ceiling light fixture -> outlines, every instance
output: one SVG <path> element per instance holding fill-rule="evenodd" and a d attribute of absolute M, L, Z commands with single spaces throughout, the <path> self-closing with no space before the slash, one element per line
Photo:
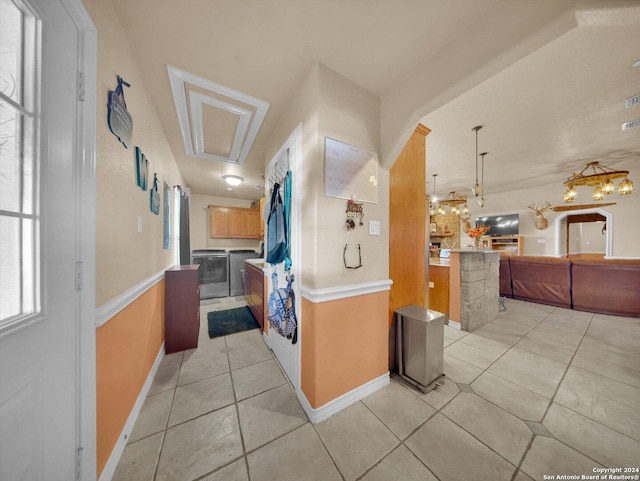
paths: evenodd
<path fill-rule="evenodd" d="M 480 197 L 477 201 L 480 207 L 484 207 L 485 200 L 484 197 L 484 158 L 487 154 L 487 152 L 484 152 L 480 154 L 482 164 L 481 165 L 481 170 Z"/>
<path fill-rule="evenodd" d="M 457 195 L 453 190 L 444 199 L 440 201 L 440 208 L 446 212 L 447 211 L 443 208 L 448 206 L 451 212 L 456 215 L 467 214 L 469 210 L 467 204 L 467 200 L 466 196 L 462 195 Z"/>
<path fill-rule="evenodd" d="M 435 215 L 436 211 L 436 204 L 437 200 L 436 195 L 436 178 L 438 174 L 432 174 L 433 178 L 433 195 L 431 199 L 430 206 L 430 216 L 431 216 Z"/>
<path fill-rule="evenodd" d="M 638 60 L 631 65 L 630 68 L 640 67 L 640 59 Z"/>
<path fill-rule="evenodd" d="M 475 197 L 478 197 L 480 194 L 480 187 L 478 181 L 478 131 L 483 128 L 480 124 L 472 129 L 475 133 L 475 184 L 472 190 Z"/>
<path fill-rule="evenodd" d="M 236 175 L 224 175 L 222 176 L 226 183 L 232 186 L 236 186 L 243 182 L 245 180 L 241 177 Z"/>
<path fill-rule="evenodd" d="M 615 170 L 609 167 L 600 165 L 598 161 L 588 162 L 582 171 L 572 174 L 563 184 L 568 188 L 564 195 L 564 201 L 567 203 L 573 202 L 577 197 L 576 186 L 585 186 L 594 187 L 592 198 L 595 201 L 603 200 L 605 196 L 610 195 L 615 192 L 614 179 L 623 178 L 618 187 L 618 193 L 621 195 L 630 195 L 633 191 L 633 185 L 632 181 L 628 179 L 629 171 L 623 170 Z"/>

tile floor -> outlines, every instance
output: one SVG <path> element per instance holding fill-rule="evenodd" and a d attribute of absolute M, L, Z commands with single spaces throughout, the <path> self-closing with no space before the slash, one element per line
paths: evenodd
<path fill-rule="evenodd" d="M 210 340 L 203 325 L 198 349 L 164 357 L 116 472 L 114 480 L 202 481 L 341 480 L 385 481 L 542 480 L 547 475 L 594 475 L 594 468 L 640 468 L 640 319 L 597 315 L 507 299 L 507 311 L 500 313 L 495 321 L 470 334 L 445 327 L 445 381 L 441 387 L 425 395 L 393 377 L 389 385 L 315 426 L 309 423 L 290 386 L 257 330 Z M 243 298 L 231 298 L 200 307 L 203 321 L 210 310 L 242 306 Z"/>

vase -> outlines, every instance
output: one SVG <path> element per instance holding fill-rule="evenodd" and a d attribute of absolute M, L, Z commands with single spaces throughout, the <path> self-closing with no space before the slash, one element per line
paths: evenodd
<path fill-rule="evenodd" d="M 480 246 L 480 238 L 474 238 L 473 241 L 473 247 L 475 248 L 479 248 Z"/>

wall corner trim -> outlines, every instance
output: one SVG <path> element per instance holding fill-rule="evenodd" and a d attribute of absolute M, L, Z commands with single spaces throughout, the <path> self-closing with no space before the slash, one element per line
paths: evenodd
<path fill-rule="evenodd" d="M 108 460 L 99 476 L 99 481 L 109 481 L 112 479 L 118 464 L 123 453 L 142 407 L 153 382 L 159 366 L 165 354 L 165 346 L 163 341 L 152 367 L 129 415 L 116 444 L 114 447 Z"/>
<path fill-rule="evenodd" d="M 102 305 L 95 310 L 95 320 L 96 328 L 102 326 L 131 303 L 164 278 L 164 269 L 155 274 Z"/>
<path fill-rule="evenodd" d="M 318 303 L 354 297 L 390 290 L 393 281 L 389 279 L 383 280 L 328 288 L 318 289 L 313 289 L 303 285 L 301 289 L 302 296 L 313 303 Z"/>
<path fill-rule="evenodd" d="M 299 399 L 303 408 L 309 419 L 314 425 L 322 421 L 382 388 L 390 383 L 390 378 L 389 371 L 381 376 L 370 381 L 346 393 L 318 408 L 313 408 L 302 391 L 300 392 Z"/>

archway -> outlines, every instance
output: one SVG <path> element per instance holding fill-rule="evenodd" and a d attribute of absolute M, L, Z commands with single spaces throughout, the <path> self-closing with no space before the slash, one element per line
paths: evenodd
<path fill-rule="evenodd" d="M 554 254 L 557 257 L 565 257 L 568 255 L 567 248 L 567 231 L 568 217 L 572 216 L 588 214 L 600 214 L 606 219 L 605 242 L 605 258 L 612 256 L 613 214 L 600 208 L 591 208 L 564 212 L 554 220 L 554 239 L 555 237 Z"/>

